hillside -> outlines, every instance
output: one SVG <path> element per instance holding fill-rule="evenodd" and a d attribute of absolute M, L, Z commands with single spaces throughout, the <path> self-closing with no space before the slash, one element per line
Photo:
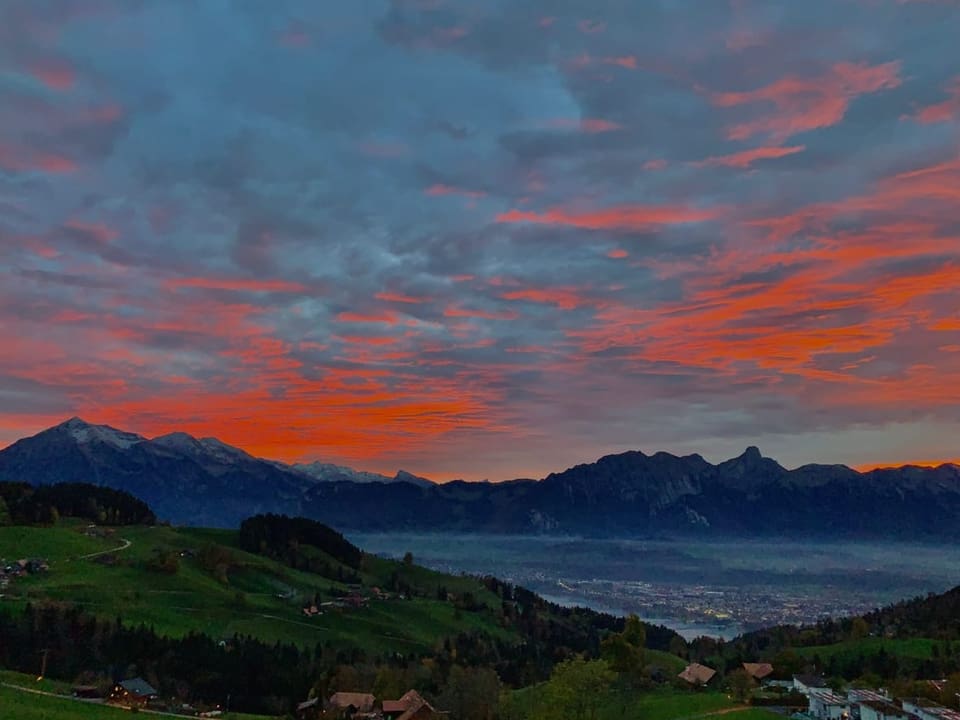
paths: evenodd
<path fill-rule="evenodd" d="M 246 520 L 238 530 L 177 528 L 161 525 L 107 526 L 62 516 L 42 525 L 0 526 L 0 635 L 10 641 L 0 645 L 0 667 L 35 672 L 40 655 L 46 656 L 48 676 L 69 680 L 94 674 L 100 683 L 119 673 L 143 673 L 169 697 L 181 692 L 213 702 L 231 694 L 238 707 L 259 712 L 278 712 L 316 688 L 367 686 L 391 677 L 392 687 L 413 683 L 431 693 L 443 693 L 454 665 L 466 673 L 496 672 L 501 681 L 517 687 L 544 679 L 556 662 L 577 653 L 596 654 L 604 634 L 621 630 L 625 621 L 587 610 L 560 608 L 524 589 L 490 578 L 447 575 L 418 566 L 411 555 L 398 562 L 364 553 L 331 528 L 307 519 L 262 514 Z M 647 626 L 647 642 L 668 668 L 672 660 L 664 652 L 678 637 L 666 628 Z M 78 486 L 45 486 L 44 496 L 65 508 Z M 132 497 L 106 494 L 121 507 L 138 507 Z M 0 486 L 11 497 L 10 486 Z"/>
<path fill-rule="evenodd" d="M 180 636 L 198 630 L 218 639 L 247 634 L 267 642 L 286 642 L 311 647 L 319 642 L 343 648 L 358 647 L 371 652 L 391 650 L 425 652 L 447 636 L 474 629 L 506 641 L 519 640 L 518 632 L 501 628 L 491 609 L 501 604 L 478 580 L 443 575 L 421 568 L 365 555 L 357 571 L 319 552 L 313 553 L 330 568 L 330 577 L 291 568 L 277 561 L 239 549 L 236 532 L 142 526 L 121 528 L 108 537 L 87 537 L 85 524 L 65 524 L 55 527 L 0 527 L 0 558 L 40 557 L 48 561 L 50 572 L 18 579 L 8 588 L 2 607 L 10 610 L 43 599 L 72 603 L 103 617 L 121 616 L 128 625 L 146 624 L 161 634 Z M 370 599 L 359 608 L 336 607 L 315 617 L 304 617 L 303 606 L 336 601 L 349 594 L 351 586 Z M 458 613 L 454 603 L 436 599 L 440 585 L 455 594 L 471 593 L 482 606 L 474 612 Z M 419 596 L 405 601 L 393 592 L 388 599 L 372 599 L 372 587 L 388 588 L 399 582 L 410 586 Z"/>
<path fill-rule="evenodd" d="M 0 450 L 0 480 L 18 480 L 40 485 L 56 482 L 88 482 L 128 491 L 148 502 L 161 518 L 182 524 L 233 527 L 252 513 L 268 512 L 307 516 L 343 530 L 500 533 L 511 534 L 539 533 L 637 537 L 660 535 L 759 536 L 805 535 L 809 537 L 941 540 L 960 538 L 960 466 L 886 468 L 862 473 L 841 465 L 808 465 L 789 471 L 751 447 L 740 456 L 715 465 L 696 455 L 679 457 L 663 452 L 649 455 L 636 451 L 613 455 L 535 480 L 488 483 L 454 482 L 439 486 L 400 470 L 393 479 L 323 464 L 296 467 L 257 458 L 210 438 L 199 440 L 179 432 L 151 440 L 103 426 L 91 426 L 76 418 Z"/>

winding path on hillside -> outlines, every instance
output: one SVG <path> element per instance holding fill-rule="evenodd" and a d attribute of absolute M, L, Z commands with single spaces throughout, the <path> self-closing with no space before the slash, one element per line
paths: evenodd
<path fill-rule="evenodd" d="M 117 547 L 85 555 L 79 556 L 78 559 L 88 559 L 107 554 L 122 551 L 128 549 L 133 543 L 127 539 L 121 539 L 121 545 Z"/>

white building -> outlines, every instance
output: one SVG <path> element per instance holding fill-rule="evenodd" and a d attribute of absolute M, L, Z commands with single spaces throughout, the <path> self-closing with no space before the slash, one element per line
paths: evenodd
<path fill-rule="evenodd" d="M 830 690 L 824 677 L 809 675 L 795 675 L 793 679 L 793 690 L 807 696 L 814 690 L 828 691 Z"/>
<path fill-rule="evenodd" d="M 911 716 L 909 712 L 887 700 L 864 700 L 859 703 L 860 714 L 859 715 L 861 720 L 911 720 Z"/>
<path fill-rule="evenodd" d="M 808 696 L 808 715 L 819 720 L 844 720 L 850 716 L 850 707 L 847 699 L 828 690 L 812 690 Z"/>
<path fill-rule="evenodd" d="M 960 712 L 950 709 L 930 700 L 923 698 L 911 698 L 902 700 L 903 709 L 921 720 L 960 720 Z"/>
<path fill-rule="evenodd" d="M 850 704 L 851 717 L 855 720 L 861 720 L 860 711 L 860 703 L 865 701 L 888 702 L 892 699 L 887 694 L 873 690 L 863 689 L 849 689 L 847 693 L 847 698 Z"/>

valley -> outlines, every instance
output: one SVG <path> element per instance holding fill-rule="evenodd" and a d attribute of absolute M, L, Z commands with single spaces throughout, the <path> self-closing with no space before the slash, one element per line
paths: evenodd
<path fill-rule="evenodd" d="M 672 540 L 650 541 L 549 537 L 390 533 L 350 533 L 350 537 L 370 551 L 394 558 L 409 550 L 425 565 L 446 572 L 487 573 L 495 571 L 506 579 L 532 589 L 558 604 L 579 605 L 617 614 L 635 613 L 648 622 L 665 625 L 689 639 L 702 635 L 729 639 L 745 631 L 787 623 L 806 624 L 823 618 L 857 615 L 901 599 L 949 589 L 960 581 L 960 558 L 943 546 L 916 543 L 723 540 L 716 541 Z"/>

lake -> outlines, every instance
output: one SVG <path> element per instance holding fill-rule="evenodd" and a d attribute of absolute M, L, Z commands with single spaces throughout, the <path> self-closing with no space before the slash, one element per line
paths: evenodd
<path fill-rule="evenodd" d="M 350 533 L 349 538 L 366 551 L 397 558 L 410 551 L 417 563 L 450 573 L 489 574 L 530 589 L 561 605 L 580 605 L 615 614 L 635 613 L 645 620 L 673 628 L 689 639 L 701 634 L 728 639 L 744 631 L 782 623 L 808 623 L 823 618 L 858 614 L 905 598 L 948 589 L 960 583 L 960 555 L 954 548 L 910 543 L 800 542 L 789 540 L 631 540 L 554 537 L 413 534 L 407 533 Z"/>

